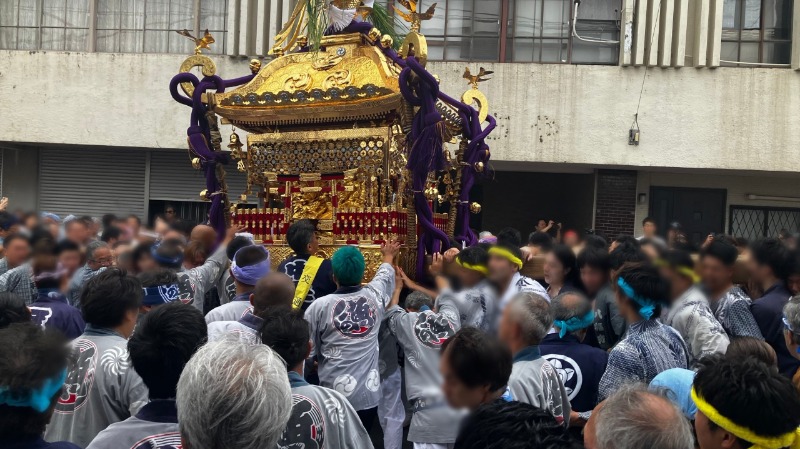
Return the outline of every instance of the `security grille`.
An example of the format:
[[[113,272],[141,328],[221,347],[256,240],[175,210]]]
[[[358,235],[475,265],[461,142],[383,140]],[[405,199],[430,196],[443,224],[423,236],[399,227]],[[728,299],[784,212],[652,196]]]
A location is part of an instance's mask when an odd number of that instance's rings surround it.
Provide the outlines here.
[[[746,206],[730,206],[729,234],[738,237],[744,237],[750,240],[766,237],[777,237],[780,231],[784,229],[792,233],[800,231],[800,209],[793,208],[754,207]]]

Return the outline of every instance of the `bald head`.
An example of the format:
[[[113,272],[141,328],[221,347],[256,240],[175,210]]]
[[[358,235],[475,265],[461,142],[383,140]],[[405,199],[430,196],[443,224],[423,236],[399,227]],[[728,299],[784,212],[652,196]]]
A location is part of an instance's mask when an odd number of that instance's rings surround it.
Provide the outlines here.
[[[256,315],[260,315],[265,311],[272,308],[291,308],[293,299],[295,292],[295,286],[291,278],[284,273],[272,272],[259,280],[251,297],[251,302],[254,308],[253,313]]]
[[[196,225],[192,230],[190,236],[190,241],[196,241],[200,242],[204,246],[207,251],[211,249],[215,244],[217,235],[215,230],[211,227],[207,225]]]
[[[571,332],[586,328],[593,323],[587,319],[594,317],[589,315],[592,311],[592,305],[590,300],[581,293],[572,291],[563,293],[553,298],[550,304],[552,314],[557,326],[565,324],[569,325],[567,331]],[[579,323],[583,318],[585,321]]]
[[[694,437],[690,424],[679,409],[668,398],[649,391],[642,385],[628,385],[621,388],[596,408],[584,432],[584,441],[587,449],[637,449],[649,447],[664,449],[684,449],[694,447]]]

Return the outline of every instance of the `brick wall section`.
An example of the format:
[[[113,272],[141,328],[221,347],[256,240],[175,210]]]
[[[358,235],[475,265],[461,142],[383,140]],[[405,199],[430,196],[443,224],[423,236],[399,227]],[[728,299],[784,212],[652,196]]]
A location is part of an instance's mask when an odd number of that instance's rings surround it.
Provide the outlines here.
[[[595,229],[609,240],[620,234],[634,235],[635,226],[636,192],[637,184],[637,172],[624,170],[598,170],[597,181],[596,209],[595,222]]]

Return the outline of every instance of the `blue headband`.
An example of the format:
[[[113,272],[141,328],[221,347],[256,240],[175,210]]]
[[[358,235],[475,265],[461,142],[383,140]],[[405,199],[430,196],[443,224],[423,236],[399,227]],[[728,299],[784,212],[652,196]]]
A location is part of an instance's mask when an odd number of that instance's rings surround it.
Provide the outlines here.
[[[144,291],[144,298],[141,304],[150,306],[164,304],[178,300],[180,291],[179,286],[176,282],[172,284],[161,285],[142,288]]]
[[[270,261],[270,253],[265,247],[258,245],[250,245],[239,249],[234,256],[231,265],[231,271],[235,280],[243,284],[252,286],[256,285],[259,279],[267,275],[270,271],[271,266]],[[240,267],[236,263],[236,259],[240,251],[250,248],[254,246],[263,251],[266,256],[266,259],[254,265]]]
[[[0,404],[16,407],[29,407],[40,413],[47,411],[50,406],[53,395],[60,391],[64,384],[67,375],[67,371],[65,367],[60,373],[53,377],[44,381],[43,385],[37,389],[28,391],[27,394],[20,394],[12,392],[9,387],[0,387]]]
[[[617,283],[627,297],[634,301],[641,306],[639,313],[642,318],[649,320],[653,315],[655,308],[655,301],[638,295],[630,285],[621,277],[619,277]]]
[[[168,258],[159,254],[158,255],[158,250],[161,244],[162,243],[156,243],[151,249],[151,255],[155,261],[160,264],[171,265],[180,265],[183,261],[183,254],[182,252],[177,255],[173,258]]]
[[[42,212],[40,216],[44,219],[50,219],[57,222],[61,222],[61,218],[56,214],[48,212]]]
[[[555,320],[554,325],[560,327],[559,338],[564,338],[567,332],[571,332],[583,329],[589,326],[594,322],[595,316],[594,310],[591,310],[582,317],[573,317],[567,320]]]

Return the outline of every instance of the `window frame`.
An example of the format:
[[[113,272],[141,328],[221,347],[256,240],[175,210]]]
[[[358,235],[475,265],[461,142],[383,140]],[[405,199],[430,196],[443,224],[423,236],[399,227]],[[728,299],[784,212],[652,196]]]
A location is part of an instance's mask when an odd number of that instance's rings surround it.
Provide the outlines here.
[[[733,204],[729,206],[728,229],[728,233],[737,237],[739,236],[734,235],[734,213],[737,211],[746,211],[759,212],[762,214],[763,218],[762,228],[760,234],[760,238],[775,237],[775,235],[769,235],[769,216],[770,212],[790,212],[800,214],[800,207],[783,207],[763,206],[743,205]]]
[[[722,61],[720,65],[735,67],[739,65],[755,65],[762,66],[789,67],[791,62],[792,35],[793,20],[789,19],[789,37],[785,39],[765,39],[765,33],[764,12],[767,0],[759,0],[759,17],[758,40],[742,40],[742,34],[744,30],[743,24],[746,2],[748,0],[734,0],[736,4],[736,9],[734,15],[734,26],[737,28],[726,28],[722,25],[722,35],[720,41],[721,48],[726,43],[737,43],[736,61]],[[764,62],[764,52],[765,44],[780,43],[789,44],[789,62]],[[758,43],[758,62],[742,61],[742,44]],[[725,39],[726,29],[728,33],[735,31],[736,35],[736,39]],[[792,13],[795,6],[793,0],[791,3]]]
[[[126,31],[141,33],[141,38],[134,41],[137,50],[131,53],[166,54],[179,54],[170,51],[168,40],[166,52],[145,52],[147,41],[147,32],[174,32],[175,30],[159,28],[147,29],[147,6],[148,0],[142,0],[142,28],[123,28],[121,19],[114,28],[98,28],[98,8],[99,0],[87,0],[87,27],[67,27],[67,0],[35,0],[36,25],[20,26],[21,6],[25,0],[9,0],[16,3],[16,18],[13,25],[4,25],[3,28],[14,30],[14,46],[6,49],[11,50],[77,51],[86,52],[119,53],[130,53],[119,50],[123,47],[119,41],[112,51],[98,51],[98,31],[115,31],[119,33]],[[64,26],[44,25],[44,1],[50,2],[58,1],[64,5],[63,20]],[[223,18],[222,22],[225,29],[221,30],[208,29],[218,38],[219,53],[224,55],[228,36],[228,22],[229,10],[232,0],[222,0],[224,3]],[[61,49],[44,49],[42,35],[43,29],[50,29],[63,30]],[[86,30],[86,43],[78,50],[68,49],[66,36],[67,30]],[[201,20],[202,3],[208,0],[191,0],[193,16],[191,30],[196,37],[203,32]],[[36,41],[33,49],[20,48],[19,41],[19,34],[21,29],[36,29]],[[173,5],[170,1],[167,6],[167,17],[170,17]],[[120,0],[120,3],[129,1]]]
[[[36,0],[34,13],[36,18],[35,25],[20,25],[22,6],[23,0],[10,0],[16,3],[16,19],[14,25],[5,25],[1,28],[14,29],[14,46],[13,50],[25,51],[29,50],[60,51],[87,51],[88,47],[85,46],[78,50],[67,49],[67,43],[66,34],[68,30],[85,30],[88,36],[91,32],[91,17],[87,17],[87,25],[84,27],[72,26],[67,26],[67,19],[68,13],[67,4],[67,0],[46,0],[49,2],[59,1],[63,7],[63,14],[61,18],[63,25],[44,25],[45,8],[44,7],[45,0],[41,0]],[[43,30],[62,30],[61,49],[43,49]],[[35,29],[36,36],[34,49],[20,48],[19,41],[20,30],[24,30]],[[87,14],[91,14],[91,5],[94,0],[87,0]]]
[[[513,36],[517,19],[515,13],[520,6],[516,0],[500,0],[498,41],[499,40],[497,59],[446,59],[446,53],[448,38],[459,39],[474,39],[475,35],[448,34],[445,26],[443,35],[438,34],[426,33],[424,21],[422,25],[422,33],[426,35],[429,47],[435,46],[443,48],[442,59],[430,59],[432,60],[448,62],[481,62],[514,63],[603,65],[618,65],[619,59],[611,63],[573,62],[574,47],[580,40],[576,39],[572,33],[575,4],[573,0],[560,0],[569,4],[566,24],[564,26],[564,34],[560,37],[544,35],[544,22],[545,0],[537,0],[535,17],[541,17],[542,21],[533,36]],[[539,43],[538,56],[530,61],[514,60],[514,47],[515,41],[527,41],[532,44]],[[552,42],[566,45],[565,59],[558,61],[542,61],[543,42]],[[445,3],[443,9],[445,25],[449,22],[449,9]],[[617,18],[617,41],[622,33],[620,22]],[[475,30],[475,14],[471,16],[472,29]],[[617,49],[617,55],[620,43],[607,45],[614,45]],[[421,10],[428,6],[429,2],[424,5],[420,5]],[[472,0],[473,10],[475,4],[480,0]]]

